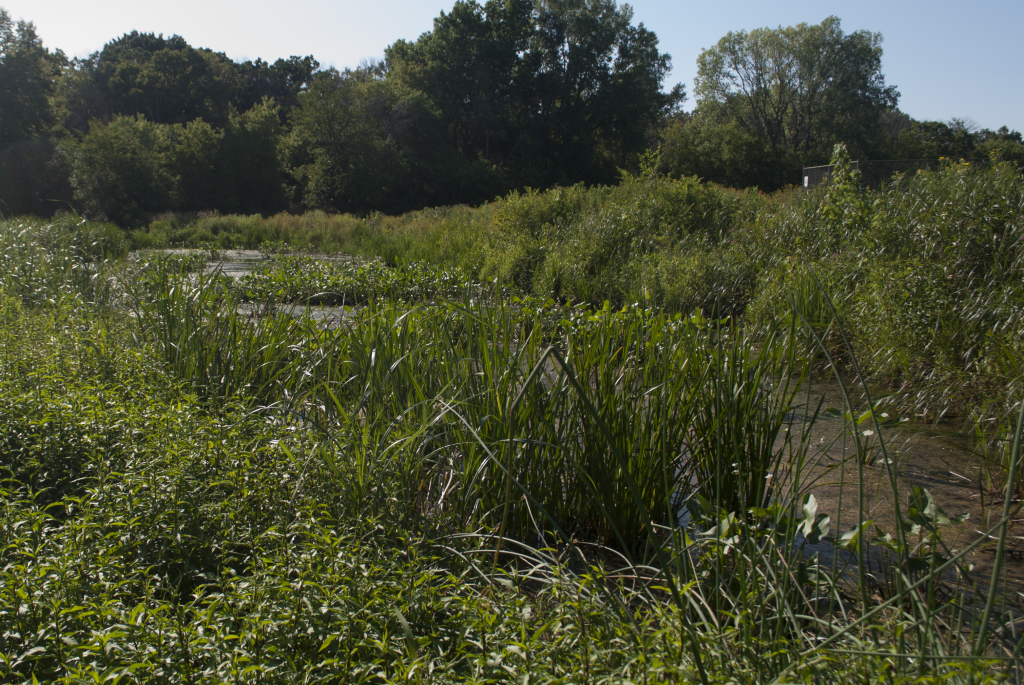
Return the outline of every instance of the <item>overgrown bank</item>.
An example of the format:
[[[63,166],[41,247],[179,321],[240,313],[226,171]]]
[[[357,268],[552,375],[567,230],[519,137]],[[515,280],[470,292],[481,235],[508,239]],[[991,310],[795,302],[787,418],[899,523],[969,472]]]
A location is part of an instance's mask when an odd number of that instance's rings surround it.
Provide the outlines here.
[[[858,186],[855,173],[842,173],[832,187],[767,196],[753,192],[739,193],[689,179],[671,180],[650,172],[624,178],[620,186],[517,193],[478,209],[458,207],[362,219],[349,216],[208,217],[184,224],[170,217],[133,236],[136,245],[179,245],[311,250],[378,257],[391,267],[416,260],[463,272],[468,279],[501,285],[521,294],[573,303],[651,306],[688,315],[698,309],[708,318],[733,317],[750,327],[770,329],[785,321],[794,297],[799,312],[837,351],[838,337],[827,302],[832,301],[864,369],[880,384],[903,392],[896,399],[928,418],[951,415],[1007,421],[1007,410],[1020,400],[1024,331],[1024,192],[1019,172],[1009,164],[983,168],[951,163],[938,172],[922,173],[873,191]],[[289,276],[286,269],[275,273],[296,295],[318,291],[306,277]]]
[[[123,259],[124,236],[100,225],[3,223],[0,444],[4,507],[0,525],[0,671],[6,681],[239,682],[351,681],[502,682],[529,680],[596,682],[981,682],[1020,677],[1021,606],[1003,574],[1020,504],[1000,483],[1019,479],[1021,410],[1012,393],[1021,376],[976,364],[931,367],[971,383],[930,389],[952,405],[994,387],[1010,439],[992,459],[994,515],[981,536],[962,536],[925,490],[897,490],[897,464],[870,437],[887,418],[846,405],[850,465],[889,470],[896,509],[893,529],[875,532],[863,507],[867,477],[846,484],[839,511],[819,511],[809,473],[829,465],[807,437],[824,408],[795,390],[824,355],[849,354],[828,311],[830,297],[860,352],[871,342],[856,298],[889,296],[907,277],[880,288],[867,258],[937,262],[956,299],[913,306],[966,320],[994,302],[1000,344],[1019,344],[1020,177],[954,166],[898,195],[866,195],[844,182],[817,196],[778,198],[730,195],[700,184],[640,176],[620,188],[515,196],[486,210],[445,210],[337,232],[339,247],[360,229],[366,256],[400,244],[432,264],[325,263],[277,255],[249,279],[227,280],[192,258]],[[716,296],[659,310],[657,292],[634,306],[589,306],[590,300],[626,301],[635,264],[679,260],[684,275],[727,254],[753,274],[730,310],[725,270],[711,270]],[[325,327],[296,304],[323,293],[362,305],[342,326]],[[967,555],[983,546],[993,551],[994,567],[984,577],[966,568]],[[544,278],[603,255],[610,265],[557,282]],[[985,235],[1001,229],[989,252],[955,236]],[[547,247],[527,260],[514,251],[532,240]],[[934,334],[920,359],[950,345]],[[907,365],[916,392],[928,373]],[[445,231],[462,242],[435,241]],[[251,222],[253,234],[274,224]]]

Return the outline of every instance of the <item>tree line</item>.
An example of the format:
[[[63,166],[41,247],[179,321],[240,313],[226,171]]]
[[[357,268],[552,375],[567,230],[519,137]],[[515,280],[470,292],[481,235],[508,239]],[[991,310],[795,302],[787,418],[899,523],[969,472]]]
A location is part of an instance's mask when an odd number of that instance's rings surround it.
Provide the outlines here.
[[[660,137],[665,146],[664,167],[672,173],[698,176],[731,187],[757,186],[768,191],[798,182],[802,166],[827,164],[835,144],[844,142],[853,159],[895,160],[988,158],[992,156],[1024,166],[1024,147],[1021,134],[1004,126],[995,131],[979,128],[969,120],[917,121],[898,109],[899,93],[895,86],[887,85],[881,70],[882,35],[867,31],[843,32],[839,18],[829,17],[820,24],[729,33],[699,56],[695,92],[697,105],[693,111],[670,114]]]
[[[731,33],[699,56],[695,110],[685,113],[683,86],[665,87],[672,58],[659,51],[656,33],[634,22],[631,7],[604,0],[460,0],[434,20],[433,29],[413,41],[399,40],[386,48],[383,59],[348,69],[323,68],[314,56],[235,62],[222,53],[189,45],[184,38],[134,32],[113,40],[85,59],[72,59],[45,46],[30,22],[14,20],[0,7],[0,213],[45,215],[69,207],[134,228],[160,212],[269,213],[307,210],[398,213],[426,206],[481,203],[515,189],[616,183],[622,170],[635,170],[644,154],[658,148],[663,171],[677,176],[694,175],[725,185],[773,190],[798,181],[800,165],[826,162],[833,143],[844,141],[856,157],[1000,156],[1024,161],[1019,132],[976,130],[965,122],[917,122],[898,110],[899,93],[881,75],[881,36],[864,31],[845,34],[834,16],[821,24]]]

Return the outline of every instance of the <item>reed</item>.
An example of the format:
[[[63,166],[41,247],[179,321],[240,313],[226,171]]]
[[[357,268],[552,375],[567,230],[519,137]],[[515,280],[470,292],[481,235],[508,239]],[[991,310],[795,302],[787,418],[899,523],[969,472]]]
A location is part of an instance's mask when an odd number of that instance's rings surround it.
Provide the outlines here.
[[[885,443],[862,436],[867,421],[879,437],[883,428],[853,327],[858,315],[813,268],[803,274],[817,287],[790,290],[774,326],[761,328],[639,306],[567,304],[510,294],[492,283],[439,291],[437,271],[407,267],[358,280],[361,306],[339,325],[323,326],[301,305],[318,291],[245,287],[170,259],[131,264],[103,262],[65,241],[47,239],[54,227],[4,225],[3,243],[23,260],[3,264],[1,357],[0,674],[5,681],[240,682],[387,680],[510,682],[524,679],[737,682],[980,682],[1021,678],[1019,615],[1005,573],[1018,502],[1010,486],[980,537],[952,543],[952,520],[924,488],[905,492]],[[824,511],[814,496],[822,466],[810,438],[824,409],[809,390],[814,365],[837,374],[855,476],[834,511]],[[893,500],[894,531],[875,531],[865,503],[871,461],[880,465]],[[1017,410],[1005,458],[1007,483],[1019,478],[1024,411]],[[995,563],[984,578],[966,565],[972,551],[990,545]],[[873,410],[863,414],[853,399],[860,392]]]

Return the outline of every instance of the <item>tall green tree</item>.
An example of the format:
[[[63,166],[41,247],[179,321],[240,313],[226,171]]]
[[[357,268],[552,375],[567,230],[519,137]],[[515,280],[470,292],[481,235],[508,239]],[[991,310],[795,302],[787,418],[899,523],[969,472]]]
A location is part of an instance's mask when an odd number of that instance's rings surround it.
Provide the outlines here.
[[[434,21],[434,29],[414,42],[398,41],[386,50],[391,78],[427,94],[447,124],[452,141],[463,154],[473,157],[480,155],[486,160],[507,155],[527,118],[532,85],[529,81],[528,52],[533,32],[533,3],[526,0],[509,0],[505,2],[492,1],[481,7],[475,2],[456,1],[450,13],[443,12]]]
[[[674,176],[695,176],[731,187],[740,188],[763,185],[766,179],[784,177],[786,171],[792,160],[773,154],[762,138],[743,127],[739,122],[726,116],[720,111],[699,108],[693,113],[681,113],[670,120],[662,132],[662,144],[660,158],[662,170]]]
[[[284,128],[281,124],[278,105],[272,100],[267,99],[245,112],[231,115],[224,130],[220,165],[222,176],[222,194],[217,203],[217,208],[224,212],[268,214],[286,210],[289,201],[285,178]]]
[[[449,13],[440,13],[432,30],[413,42],[399,41],[386,50],[391,77],[426,94],[444,118],[453,142],[466,158],[487,160],[501,167],[512,186],[566,184],[582,180],[593,183],[614,181],[619,166],[630,166],[649,145],[652,128],[683,99],[681,86],[666,94],[661,88],[670,66],[670,56],[658,52],[656,35],[642,26],[632,26],[632,9],[609,0],[490,0],[482,5],[472,0],[459,0]]]
[[[648,148],[650,134],[659,119],[684,100],[681,85],[666,94],[660,89],[671,66],[671,56],[657,52],[657,36],[642,25],[632,26],[632,8],[607,0],[542,0],[535,13],[537,26],[531,56],[534,68],[537,136],[543,156],[547,159],[552,181],[611,182],[617,174],[616,167],[630,166],[636,155]]]
[[[225,126],[230,115],[230,108],[240,85],[237,66],[223,54],[204,49],[195,49],[179,36],[165,37],[148,33],[132,32],[108,43],[99,51],[86,59],[74,61],[61,82],[57,98],[64,124],[68,129],[84,131],[93,119],[107,121],[116,116],[144,116],[153,123],[184,123],[200,118],[216,126]]]
[[[31,22],[19,21],[15,23],[5,9],[0,8],[0,150],[16,141],[45,135],[53,123],[49,103],[49,98],[54,88],[54,83],[66,61],[62,52],[52,53],[44,47]]]
[[[700,112],[706,116],[702,121],[735,122],[745,133],[759,138],[778,162],[775,167],[786,173],[794,164],[827,162],[829,152],[835,143],[844,141],[855,157],[867,154],[882,139],[885,115],[896,107],[899,95],[894,86],[887,86],[881,71],[882,35],[865,31],[843,33],[839,19],[831,16],[818,25],[799,24],[792,27],[731,32],[699,56],[695,92]],[[765,185],[777,187],[787,181],[781,178],[765,178]]]
[[[71,161],[75,198],[87,213],[110,220],[124,227],[133,228],[141,225],[160,212],[217,210],[226,213],[274,213],[288,208],[289,200],[284,161],[284,131],[274,101],[266,100],[245,112],[232,114],[225,128],[219,129],[200,119],[184,124],[161,124],[149,121],[142,115],[131,117],[119,116],[108,122],[92,121],[88,133],[79,138],[69,137],[62,144],[66,155]]]
[[[388,77],[386,65],[378,63],[343,72],[330,69],[318,74],[308,90],[299,95],[299,106],[292,115],[294,147],[300,150],[296,173],[304,189],[303,205],[356,213],[374,210],[396,213],[423,206],[488,200],[505,190],[491,164],[466,160],[458,152],[444,125],[444,120],[424,94]]]
[[[308,88],[320,66],[319,62],[310,55],[304,57],[292,56],[287,59],[278,59],[272,64],[259,59],[237,64],[238,86],[233,102],[236,108],[243,112],[259,104],[265,99],[273,99],[278,106],[283,118],[298,105],[298,95]]]
[[[308,159],[297,171],[305,189],[305,203],[310,206],[346,211],[357,211],[387,202],[387,196],[396,190],[396,171],[401,165],[397,149],[381,132],[378,121],[370,114],[371,109],[388,109],[383,85],[371,79],[359,79],[351,72],[341,72],[331,69],[318,75],[307,91],[300,96],[300,104],[293,116],[294,133],[297,144],[305,148]]]
[[[50,106],[50,98],[54,90],[56,80],[68,62],[60,50],[52,52],[44,46],[31,22],[14,21],[6,10],[0,7],[0,214],[50,214],[71,196],[66,173],[51,137],[51,130],[55,122]]]
[[[68,138],[63,144],[72,166],[72,182],[76,198],[90,216],[111,220],[124,228],[138,228],[153,214],[175,208],[177,204],[176,187],[177,179],[174,173],[172,152],[174,144],[173,127],[160,125],[140,116],[118,116],[108,123],[96,120],[91,123],[89,132],[79,140]]]
[[[222,210],[229,195],[226,185],[225,162],[223,151],[224,130],[215,128],[200,118],[183,125],[171,129],[173,144],[169,151],[172,174],[176,179],[176,209],[188,212]],[[238,204],[231,198],[232,210]]]

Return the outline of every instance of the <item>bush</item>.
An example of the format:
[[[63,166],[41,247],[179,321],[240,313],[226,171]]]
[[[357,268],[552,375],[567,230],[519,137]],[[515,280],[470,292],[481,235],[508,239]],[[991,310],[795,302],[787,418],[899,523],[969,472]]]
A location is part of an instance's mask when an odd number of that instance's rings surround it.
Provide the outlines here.
[[[648,270],[659,261],[655,253],[681,250],[691,246],[716,246],[730,231],[737,207],[736,195],[690,178],[675,180],[658,177],[649,165],[640,175],[625,174],[619,187],[586,189],[581,186],[539,192],[513,193],[498,204],[494,217],[495,236],[485,258],[483,274],[545,297],[552,296],[575,301],[596,303],[605,300],[621,303],[650,292],[661,303],[666,289],[662,279],[651,277]]]
[[[737,249],[723,249],[717,250],[699,247],[667,249],[655,251],[635,261],[630,265],[634,290],[629,299],[650,302],[671,311],[691,313],[698,310],[707,318],[740,317],[744,314],[758,276],[749,257]]]
[[[145,224],[150,215],[176,207],[175,179],[170,156],[172,144],[168,128],[139,117],[118,117],[106,124],[96,120],[92,122],[89,133],[79,140],[66,140],[64,146],[70,157],[75,198],[82,203],[84,210],[95,217],[109,220],[124,228],[137,228]]]

